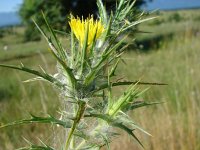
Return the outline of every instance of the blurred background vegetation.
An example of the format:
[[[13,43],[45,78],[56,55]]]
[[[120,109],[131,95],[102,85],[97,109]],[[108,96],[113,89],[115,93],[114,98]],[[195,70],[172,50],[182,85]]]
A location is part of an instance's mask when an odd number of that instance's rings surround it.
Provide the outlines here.
[[[200,82],[199,71],[200,65],[199,61],[200,53],[200,9],[193,9],[148,11],[146,14],[150,14],[150,16],[159,16],[158,18],[142,24],[138,26],[138,30],[147,32],[149,33],[134,33],[136,40],[132,43],[129,42],[133,39],[126,39],[130,44],[127,51],[123,57],[126,64],[122,63],[117,73],[126,80],[140,80],[150,82],[163,82],[169,84],[166,86],[151,86],[150,90],[145,93],[142,99],[153,101],[164,101],[164,104],[159,105],[140,110],[132,113],[133,118],[145,129],[153,135],[153,137],[148,137],[138,133],[138,135],[145,145],[146,149],[153,150],[200,150],[200,110]],[[32,16],[42,27],[43,23],[40,11],[43,10],[46,14],[51,24],[58,30],[67,31],[67,17],[70,11],[75,15],[86,17],[89,13],[96,15],[96,8],[95,1],[68,1],[56,0],[46,1],[24,0],[19,12],[22,18],[24,25],[6,27],[0,28],[0,63],[19,65],[21,62],[27,66],[37,69],[41,66],[53,75],[56,63],[48,52],[48,45],[39,35],[31,21]],[[21,82],[34,77],[22,72],[0,68],[0,124],[4,124],[16,120],[24,118],[29,118],[30,113],[40,116],[47,114],[58,114],[60,104],[59,97],[56,90],[51,88],[47,83],[39,82],[25,83]],[[40,143],[39,139],[47,143],[53,143],[54,138],[59,135],[50,125],[44,125],[33,124],[29,125],[18,126],[11,128],[0,129],[0,150],[11,150],[26,145],[25,138],[34,143]],[[121,135],[124,136],[115,140],[112,146],[113,150],[137,150],[142,149],[126,135]],[[115,1],[105,1],[108,10],[114,9]],[[65,46],[68,47],[69,39],[67,36],[61,36],[60,39]],[[138,14],[141,12],[141,5],[147,1],[139,1],[135,9]],[[125,89],[116,89],[116,94],[121,92]]]
[[[26,26],[25,39],[27,41],[35,41],[40,40],[40,34],[34,25],[31,19],[35,20],[39,26],[43,26],[45,24],[42,16],[40,12],[43,11],[47,17],[47,18],[52,26],[58,30],[62,30],[66,32],[69,27],[67,23],[68,19],[69,17],[70,19],[70,14],[73,14],[73,16],[78,16],[81,18],[86,18],[90,15],[92,15],[96,18],[98,14],[97,6],[96,4],[96,0],[53,0],[49,1],[43,0],[24,0],[24,1],[20,8],[19,13],[21,17],[23,22]],[[103,0],[104,5],[105,5],[108,12],[114,11],[116,3],[116,0]],[[135,4],[135,13],[137,14],[142,11],[139,11],[139,6],[143,5],[147,1],[143,0],[137,0]],[[132,1],[134,0],[130,0],[130,2]]]

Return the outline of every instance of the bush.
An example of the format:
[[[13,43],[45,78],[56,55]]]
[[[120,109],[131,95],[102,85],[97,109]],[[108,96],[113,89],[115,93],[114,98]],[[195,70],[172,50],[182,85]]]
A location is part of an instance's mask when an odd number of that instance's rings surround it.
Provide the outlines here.
[[[0,38],[3,38],[5,33],[6,32],[2,29],[0,29]]]
[[[200,21],[200,16],[196,16],[194,19],[194,21]]]
[[[31,41],[37,41],[41,40],[41,38],[40,34],[36,28],[34,27],[30,28],[32,27],[27,27],[24,34],[24,42]]]
[[[179,22],[183,20],[184,18],[178,13],[177,12],[173,13],[169,18],[168,21],[171,22]]]

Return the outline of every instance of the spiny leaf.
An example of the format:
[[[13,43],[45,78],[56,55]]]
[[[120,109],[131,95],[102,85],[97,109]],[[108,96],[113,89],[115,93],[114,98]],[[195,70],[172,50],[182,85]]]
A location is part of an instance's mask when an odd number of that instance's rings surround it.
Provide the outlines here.
[[[92,117],[99,118],[109,123],[113,121],[111,117],[112,116],[110,116],[106,114],[99,114],[95,113],[91,113],[87,115],[84,115],[84,117]]]
[[[64,127],[65,128],[71,128],[71,123],[69,122],[65,122],[57,119],[52,116],[46,117],[37,117],[33,115],[30,116],[32,116],[31,119],[22,119],[24,120],[15,121],[11,123],[9,123],[5,125],[0,126],[0,128],[3,128],[11,126],[24,124],[37,123],[47,123],[51,124],[60,125]]]
[[[54,29],[53,31],[56,33],[58,33],[65,36],[69,36],[69,32],[68,34],[67,32]]]
[[[120,122],[124,124],[125,125],[129,126],[129,128],[136,129],[137,129],[146,134],[150,136],[152,136],[152,135],[139,126],[134,122],[133,122],[129,116],[124,113],[121,113],[124,115],[121,115],[117,116],[116,121],[117,119],[119,123]]]
[[[102,44],[101,43],[100,48],[103,44],[103,43],[107,43],[105,41],[109,38],[110,30],[111,32],[112,19],[113,19],[111,14],[109,20],[107,24],[106,31],[105,30],[104,35],[102,39]]]
[[[137,83],[139,85],[168,85],[164,83],[147,82],[133,81],[123,81],[125,82],[121,81],[123,82],[116,82],[112,83],[114,87],[115,86],[126,85],[136,84]]]
[[[135,99],[139,96],[139,92],[137,88],[136,87],[137,83],[135,84],[128,87],[128,88],[120,98],[119,96],[119,98],[111,107],[107,109],[107,113],[112,116],[115,116],[119,111],[125,107],[126,107],[129,102],[134,100]]]
[[[124,85],[130,85],[138,83],[136,84],[140,85],[168,85],[164,83],[155,83],[147,82],[133,81],[120,81],[118,82],[114,82],[110,83],[112,84],[112,87]],[[96,89],[95,90],[94,92],[99,92],[97,91],[103,90],[107,88],[108,88],[108,83],[105,83],[101,85]]]
[[[87,23],[86,25],[85,23],[86,29],[84,35],[84,42],[82,46],[84,47],[82,47],[82,51],[81,66],[81,76],[83,72],[83,71],[85,68],[85,66],[86,62],[85,62],[87,59],[87,53],[88,43],[89,29],[89,23]],[[82,44],[81,42],[80,44]]]
[[[149,102],[141,101],[137,101],[135,102],[134,102],[128,107],[124,109],[124,111],[137,109],[138,108],[148,106],[155,105],[163,103],[164,102]]]
[[[111,48],[107,51],[108,50],[104,50],[104,54],[102,54],[101,60],[96,64],[94,68],[92,68],[92,70],[86,77],[84,81],[85,86],[86,85],[89,85],[96,77],[96,76],[100,70],[104,67],[106,59],[107,61],[113,52],[114,53],[116,49],[120,46],[125,39],[124,37],[120,42],[116,44]]]
[[[78,51],[76,51],[75,46],[75,37],[73,32],[71,30],[71,44],[70,42],[71,50],[71,66],[75,66],[74,65],[77,60],[78,59],[74,59],[77,57],[78,53]]]
[[[76,80],[72,72],[72,71],[63,60],[66,60],[63,58],[59,58],[61,57],[57,55],[57,51],[51,39],[47,37],[47,36],[43,30],[39,27],[35,21],[34,22],[36,26],[45,38],[47,41],[51,49],[51,51],[50,51],[53,56],[54,56],[61,66],[65,69],[66,73],[66,75],[70,78],[72,86],[75,86]],[[54,35],[54,38],[57,38],[55,34],[55,33],[53,31],[54,30],[50,28],[49,30],[53,30],[51,31],[54,33],[53,37]],[[57,45],[60,45],[59,41],[57,39]],[[50,27],[48,23],[47,21],[48,26]],[[61,47],[61,51],[63,51],[62,49]],[[67,57],[66,55],[65,57]]]
[[[55,40],[56,43],[59,50],[58,52],[60,57],[63,61],[66,60],[66,54],[63,49],[61,44],[56,35],[54,31],[50,25],[46,17],[42,11],[42,13],[43,17],[48,28],[50,32]]]
[[[92,114],[92,113],[88,115],[85,115],[85,117],[95,117],[101,119],[105,121],[110,125],[121,129],[128,133],[130,135],[144,148],[143,144],[142,144],[138,138],[137,138],[133,132],[133,129],[131,129],[122,123],[121,121],[117,119],[112,119],[114,118],[109,115],[105,114]]]
[[[59,81],[52,76],[46,73],[42,73],[38,71],[25,67],[23,65],[20,67],[15,66],[11,65],[8,65],[0,64],[0,67],[4,67],[12,69],[14,69],[26,72],[40,77],[52,83],[53,83],[59,87],[64,87],[64,85]]]
[[[30,147],[26,147],[17,149],[18,150],[54,150],[54,149],[48,146],[43,146],[31,145]]]
[[[115,72],[119,63],[119,59],[120,61],[119,57],[115,64],[111,69],[110,73],[109,74],[110,77],[115,76]]]
[[[100,148],[100,145],[94,144],[90,144],[86,146],[82,148],[81,148],[77,150],[100,150],[99,146]],[[98,148],[99,149],[97,149],[97,148]]]
[[[103,139],[105,143],[105,145],[107,149],[108,150],[110,150],[110,142],[111,142],[106,135],[104,135],[100,133],[99,134]]]
[[[115,14],[115,18],[118,18],[119,15],[123,9],[123,5],[127,4],[126,3],[125,0],[120,0],[120,2],[118,6],[117,7]]]
[[[29,147],[25,147],[17,149],[18,150],[55,150],[53,148],[45,144],[40,140],[40,142],[43,143],[41,144],[45,146],[39,146],[31,143],[31,142],[24,138],[24,139],[30,146]]]
[[[128,128],[127,126],[123,125],[123,123],[119,123],[117,122],[113,124],[112,125],[121,129],[125,131],[135,139],[144,149],[144,146],[143,145],[133,132],[133,129]]]
[[[122,28],[124,29],[120,32],[123,32],[131,28],[132,28],[132,27],[144,22],[157,18],[158,17],[150,17],[152,18],[141,19],[143,20],[136,21],[127,26],[128,27]]]
[[[62,66],[66,73],[65,76],[66,74],[69,78],[73,87],[77,86],[76,85],[76,79],[73,74],[72,69],[68,67],[66,63],[55,54],[54,51],[51,51],[52,55],[57,59],[58,63]]]
[[[102,0],[97,0],[97,4],[100,16],[100,17],[102,20],[105,25],[107,22],[107,13],[105,8],[102,2]]]
[[[86,77],[84,81],[85,86],[86,85],[89,85],[96,77],[96,76],[99,72],[105,65],[106,60],[108,60],[115,51],[121,44],[125,38],[118,43],[113,46],[113,44],[118,36],[119,34],[120,33],[116,33],[110,41],[109,45],[104,49],[100,59],[92,69],[91,71]],[[110,22],[109,26],[111,24]],[[109,32],[108,29],[107,32]]]
[[[48,38],[46,34],[39,26],[35,21],[36,20],[32,19],[33,22],[40,32],[44,37],[48,42]]]
[[[122,14],[121,19],[124,19],[129,13],[133,8],[134,4],[135,4],[136,0],[135,0],[130,4],[128,3],[124,9],[123,13]]]

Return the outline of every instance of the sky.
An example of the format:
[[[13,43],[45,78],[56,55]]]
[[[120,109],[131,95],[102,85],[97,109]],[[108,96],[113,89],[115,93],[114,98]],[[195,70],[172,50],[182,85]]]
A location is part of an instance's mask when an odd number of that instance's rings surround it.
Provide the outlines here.
[[[200,0],[153,0],[153,2],[149,3],[147,8],[150,10],[157,9],[170,9],[185,8],[200,7]]]
[[[200,6],[200,0],[153,0],[153,2],[148,4],[147,10],[148,9],[150,10],[155,9],[173,9],[178,8],[195,7]],[[17,11],[19,7],[19,5],[24,1],[22,0],[0,0],[0,12],[10,12]]]
[[[0,0],[0,12],[13,12],[18,10],[19,6],[23,1],[24,0]]]

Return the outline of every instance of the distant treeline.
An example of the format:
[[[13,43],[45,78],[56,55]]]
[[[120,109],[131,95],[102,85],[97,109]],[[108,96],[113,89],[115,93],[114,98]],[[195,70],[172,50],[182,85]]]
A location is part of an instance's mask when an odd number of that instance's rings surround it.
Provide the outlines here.
[[[77,16],[85,18],[92,14],[95,16],[94,17],[98,15],[97,4],[96,5],[97,0],[48,0],[50,1],[44,0],[24,0],[19,12],[23,22],[27,27],[26,31],[24,36],[26,41],[33,40],[38,40],[40,39],[40,35],[32,22],[31,18],[35,18],[34,19],[41,28],[44,24],[44,21],[42,16],[40,12],[43,11],[51,25],[56,29],[66,31],[68,27],[67,24],[67,18],[69,18],[69,14],[71,13],[75,16]],[[109,13],[111,10],[114,11],[118,2],[119,5],[120,0],[102,0],[102,1],[106,7]],[[139,11],[139,7],[144,4],[148,1],[152,1],[150,0],[137,0],[135,3],[135,13],[136,15]],[[135,0],[129,0],[128,2],[132,3]]]

